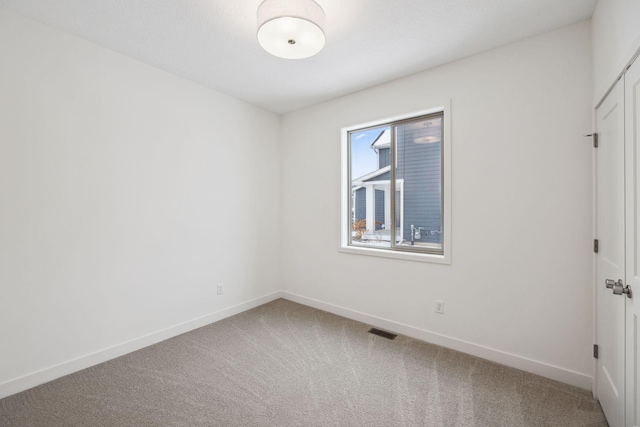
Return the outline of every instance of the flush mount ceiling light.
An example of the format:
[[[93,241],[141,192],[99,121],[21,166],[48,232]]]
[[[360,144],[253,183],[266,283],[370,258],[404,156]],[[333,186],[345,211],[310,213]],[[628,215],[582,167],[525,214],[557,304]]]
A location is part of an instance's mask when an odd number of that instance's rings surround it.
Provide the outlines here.
[[[275,56],[287,59],[300,59],[310,57],[321,51],[325,43],[325,36],[323,30],[325,14],[322,8],[313,0],[264,0],[259,6],[257,14],[258,31],[257,35],[259,43],[266,51]]]

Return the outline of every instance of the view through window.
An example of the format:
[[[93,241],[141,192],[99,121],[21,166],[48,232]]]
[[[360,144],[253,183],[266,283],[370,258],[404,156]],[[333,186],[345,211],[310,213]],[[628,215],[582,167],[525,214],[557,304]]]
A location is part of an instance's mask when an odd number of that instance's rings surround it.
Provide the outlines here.
[[[367,128],[353,130],[348,133],[349,154],[348,167],[350,191],[349,211],[350,216],[349,245],[356,246],[423,252],[438,254],[443,253],[443,125],[443,112]]]

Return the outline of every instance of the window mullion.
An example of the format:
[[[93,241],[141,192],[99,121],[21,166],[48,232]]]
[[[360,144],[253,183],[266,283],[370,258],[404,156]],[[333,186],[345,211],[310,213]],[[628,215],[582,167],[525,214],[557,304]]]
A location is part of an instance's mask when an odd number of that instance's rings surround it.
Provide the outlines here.
[[[390,248],[396,248],[396,181],[395,177],[396,161],[396,127],[394,123],[390,127],[390,157],[389,161],[390,167],[390,183],[389,185],[390,199]]]

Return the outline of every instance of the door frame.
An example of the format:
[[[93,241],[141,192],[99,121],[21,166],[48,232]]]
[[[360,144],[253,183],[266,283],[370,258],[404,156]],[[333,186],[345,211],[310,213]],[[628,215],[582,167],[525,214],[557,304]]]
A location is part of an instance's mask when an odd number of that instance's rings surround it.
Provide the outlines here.
[[[625,281],[626,268],[625,197],[625,110],[625,90],[624,79],[619,79],[605,100],[596,111],[596,126],[599,133],[599,147],[593,149],[595,166],[594,171],[595,182],[594,193],[594,226],[596,238],[601,240],[600,249],[597,254],[594,247],[594,303],[596,323],[594,328],[595,342],[601,349],[599,358],[594,358],[595,371],[593,379],[595,386],[594,394],[598,397],[610,423],[616,427],[624,425],[626,399],[625,392],[625,371],[626,367],[625,340],[625,300],[604,287],[605,279],[621,279]]]
[[[626,63],[616,78],[601,98],[595,100],[592,112],[592,117],[593,129],[597,129],[597,110],[602,105],[613,90],[618,82],[622,79],[623,89],[626,98],[626,88],[625,75],[630,67],[637,61],[636,67],[640,67],[640,37],[634,44],[633,49],[627,57],[631,58]],[[593,318],[592,325],[593,344],[598,344],[598,323],[597,288],[599,286],[597,274],[597,254],[594,249],[592,268],[592,296],[593,300],[592,309]],[[597,233],[597,225],[598,221],[597,212],[597,148],[594,147],[592,154],[592,210],[593,214],[592,233],[594,240],[598,238]],[[592,368],[592,396],[597,399],[598,393],[597,379],[598,369],[598,360],[594,356]],[[625,119],[625,126],[622,130],[624,141],[624,148],[626,152],[627,144],[626,111],[627,103],[624,97],[623,102],[625,109],[623,112]],[[625,399],[624,418],[628,417],[629,409],[626,407],[628,399],[626,395],[628,387],[625,383]],[[627,191],[625,187],[625,228],[628,222],[626,219],[627,211],[626,203],[627,201]],[[628,365],[626,343],[625,345],[625,369]],[[625,151],[625,159],[624,163],[626,168],[628,163]],[[627,181],[627,173],[625,170],[625,186]],[[625,315],[625,327],[627,320]],[[625,266],[625,275],[627,270]],[[625,285],[627,280],[625,276]]]
[[[640,134],[637,126],[640,118],[640,106],[638,102],[640,98],[640,60],[636,60],[625,73],[625,178],[625,265],[625,285],[632,291],[631,298],[625,298],[625,372],[626,376],[625,387],[626,404],[625,411],[625,420],[626,426],[635,426],[640,425],[640,402],[640,375],[637,364],[640,350],[640,331],[638,330],[640,313],[640,274],[638,262],[640,255],[638,248],[639,219],[638,202],[640,189],[638,171],[640,160],[639,156]]]

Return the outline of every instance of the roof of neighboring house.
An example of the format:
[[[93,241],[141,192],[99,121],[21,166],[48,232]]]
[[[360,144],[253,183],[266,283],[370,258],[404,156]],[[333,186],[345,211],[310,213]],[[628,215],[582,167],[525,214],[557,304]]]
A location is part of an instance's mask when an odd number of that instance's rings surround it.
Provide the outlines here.
[[[379,149],[384,148],[389,148],[390,146],[390,130],[388,129],[384,129],[373,142],[371,145],[371,148],[378,152]]]
[[[378,176],[388,172],[390,171],[390,165],[389,165],[382,168],[376,170],[360,177],[355,179],[352,181],[352,185],[362,185],[362,183],[370,180]]]

